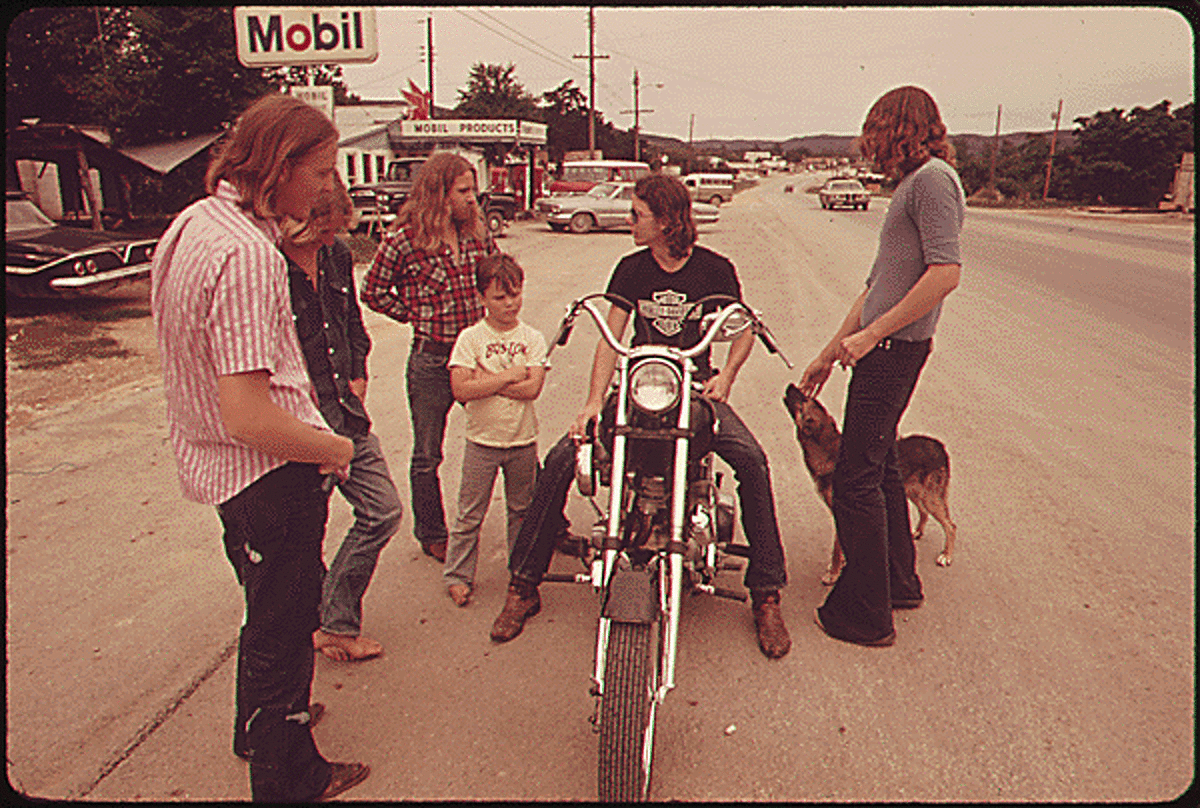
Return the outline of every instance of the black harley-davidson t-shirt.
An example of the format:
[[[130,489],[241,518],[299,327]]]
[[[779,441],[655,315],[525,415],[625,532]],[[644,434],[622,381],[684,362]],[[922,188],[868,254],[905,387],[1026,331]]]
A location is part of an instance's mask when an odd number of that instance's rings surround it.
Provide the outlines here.
[[[700,321],[703,314],[723,307],[727,302],[714,301],[701,306],[694,305],[703,297],[714,294],[724,294],[741,300],[740,284],[732,262],[712,250],[696,245],[686,263],[677,271],[669,273],[662,269],[647,248],[624,257],[615,268],[606,291],[624,298],[634,305],[634,330],[633,345],[658,344],[685,348],[696,344],[701,336]],[[696,379],[704,380],[713,375],[709,350],[694,359],[697,366]],[[626,307],[614,301],[622,310]]]

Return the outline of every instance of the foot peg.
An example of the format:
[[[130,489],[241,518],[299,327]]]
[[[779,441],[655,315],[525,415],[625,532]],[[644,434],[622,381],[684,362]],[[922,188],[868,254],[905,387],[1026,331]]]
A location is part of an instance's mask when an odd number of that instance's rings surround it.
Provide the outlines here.
[[[542,576],[542,582],[582,583],[591,583],[591,578],[590,574],[584,573],[571,574],[563,573],[547,573]]]

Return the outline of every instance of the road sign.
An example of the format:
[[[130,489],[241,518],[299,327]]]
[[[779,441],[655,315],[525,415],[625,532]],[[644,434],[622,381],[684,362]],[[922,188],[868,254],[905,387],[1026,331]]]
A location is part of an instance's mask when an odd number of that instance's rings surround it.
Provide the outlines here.
[[[373,62],[378,57],[378,42],[374,7],[235,7],[234,20],[239,62],[248,67]]]

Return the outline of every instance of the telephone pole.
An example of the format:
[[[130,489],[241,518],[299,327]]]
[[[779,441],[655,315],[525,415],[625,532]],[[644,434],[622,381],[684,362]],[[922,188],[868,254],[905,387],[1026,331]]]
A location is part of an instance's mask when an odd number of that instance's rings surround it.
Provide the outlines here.
[[[1057,138],[1059,129],[1062,110],[1063,100],[1060,99],[1057,112],[1054,116],[1055,123],[1055,127],[1050,146],[1043,196],[1043,201],[1047,201],[1050,184],[1052,164],[1055,152]]]
[[[430,15],[427,20],[428,86],[428,116],[431,120],[435,118],[434,105],[434,73],[433,60],[434,56],[433,47],[433,35],[432,18]]]
[[[993,147],[990,164],[989,181],[989,189],[994,193],[996,192],[995,179],[996,165],[999,146],[999,135],[1002,109],[1002,105],[998,105],[995,135],[993,141]]]
[[[634,116],[634,141],[633,160],[638,162],[640,153],[640,127],[639,123],[640,119],[639,113],[643,112],[650,113],[655,111],[652,109],[642,109],[639,105],[639,93],[640,83],[638,71],[635,69],[633,78],[634,96],[634,108],[631,110],[622,110],[620,114],[628,114],[632,113]],[[663,86],[660,82],[659,84],[652,85],[660,88]]]
[[[595,63],[596,59],[609,59],[609,55],[596,55],[594,43],[595,26],[594,7],[589,7],[589,51],[587,55],[575,54],[574,59],[587,59],[589,63],[589,115],[588,120],[589,156],[594,158],[595,144]]]

